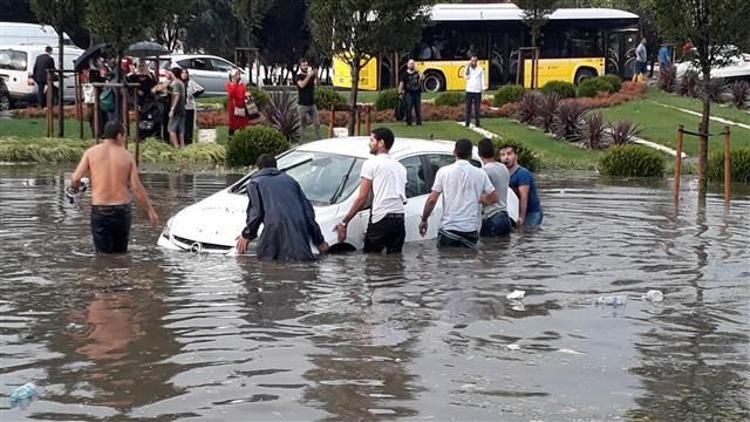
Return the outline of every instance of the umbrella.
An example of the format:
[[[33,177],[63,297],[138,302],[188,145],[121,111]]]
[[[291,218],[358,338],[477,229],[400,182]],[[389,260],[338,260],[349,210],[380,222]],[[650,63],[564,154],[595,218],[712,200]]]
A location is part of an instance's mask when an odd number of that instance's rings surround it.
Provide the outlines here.
[[[103,49],[107,47],[107,44],[103,43],[99,43],[90,47],[82,53],[79,57],[74,60],[74,70],[79,71],[83,65],[89,62],[89,60],[94,59],[100,55]]]
[[[126,51],[126,55],[127,54],[139,57],[149,57],[156,56],[169,55],[169,51],[161,45],[154,42],[146,41],[141,41],[143,42],[138,42],[131,45],[129,47]]]

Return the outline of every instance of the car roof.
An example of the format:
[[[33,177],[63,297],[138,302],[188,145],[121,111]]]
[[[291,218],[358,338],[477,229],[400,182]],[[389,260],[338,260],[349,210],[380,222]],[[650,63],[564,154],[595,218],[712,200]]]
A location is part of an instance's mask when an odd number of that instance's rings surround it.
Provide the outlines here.
[[[218,56],[213,55],[201,54],[173,54],[168,56],[162,56],[164,57],[168,57],[172,60],[181,60],[199,58],[218,59],[230,62],[226,59]]]
[[[5,50],[11,50],[36,53],[37,52],[45,52],[46,44],[21,44],[16,44],[4,45],[0,46],[0,49]],[[75,46],[65,45],[63,49],[64,53],[75,53],[79,55],[85,51]],[[50,47],[52,47],[53,51],[57,51],[59,46],[55,45]]]
[[[355,136],[353,137],[346,137],[325,139],[304,144],[298,147],[296,150],[314,152],[321,152],[363,158],[370,158],[369,145],[369,137],[361,136]],[[438,140],[427,140],[412,138],[406,138],[396,137],[390,152],[392,156],[399,157],[406,156],[416,152],[426,153],[431,152],[452,154],[454,147],[454,141]]]

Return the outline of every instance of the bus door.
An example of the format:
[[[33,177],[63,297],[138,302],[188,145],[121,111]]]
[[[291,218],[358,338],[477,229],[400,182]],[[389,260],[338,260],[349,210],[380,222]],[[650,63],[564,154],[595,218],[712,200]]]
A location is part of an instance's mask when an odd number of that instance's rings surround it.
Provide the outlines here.
[[[619,30],[609,31],[607,35],[607,53],[605,65],[606,73],[619,75],[622,79],[631,79],[634,72],[634,64],[635,48],[637,45],[637,29]]]

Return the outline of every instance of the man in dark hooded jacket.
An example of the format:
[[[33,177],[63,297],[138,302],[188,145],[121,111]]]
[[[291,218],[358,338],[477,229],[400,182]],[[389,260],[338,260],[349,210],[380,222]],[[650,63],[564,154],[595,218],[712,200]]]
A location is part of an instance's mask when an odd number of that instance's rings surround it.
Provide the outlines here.
[[[256,247],[257,258],[265,260],[292,260],[309,261],[315,259],[310,247],[311,242],[318,247],[319,253],[326,253],[329,247],[325,241],[319,226],[315,220],[314,210],[299,185],[293,178],[278,170],[275,158],[264,154],[259,157],[256,164],[260,170],[248,180],[246,188],[249,199],[247,211],[247,225],[237,239],[236,248],[239,253],[245,253],[249,242],[257,237],[260,225],[263,224],[263,229]]]

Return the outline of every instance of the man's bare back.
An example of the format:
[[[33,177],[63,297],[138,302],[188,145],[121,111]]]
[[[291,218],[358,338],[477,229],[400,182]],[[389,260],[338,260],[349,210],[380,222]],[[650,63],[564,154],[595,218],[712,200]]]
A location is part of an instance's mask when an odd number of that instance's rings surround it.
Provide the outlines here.
[[[122,147],[112,142],[105,142],[87,150],[82,160],[86,160],[90,175],[91,183],[92,205],[117,205],[130,203],[132,199],[130,191],[131,179],[131,174],[135,169],[135,164],[131,154]]]

